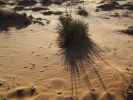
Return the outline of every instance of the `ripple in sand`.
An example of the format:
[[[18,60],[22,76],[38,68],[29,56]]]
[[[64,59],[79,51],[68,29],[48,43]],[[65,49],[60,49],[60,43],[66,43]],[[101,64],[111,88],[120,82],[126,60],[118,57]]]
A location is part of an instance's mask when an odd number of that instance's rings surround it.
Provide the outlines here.
[[[33,96],[33,95],[37,94],[37,92],[35,88],[33,87],[21,87],[17,88],[8,92],[7,97],[10,98],[15,98],[13,97],[17,98],[20,98],[29,96]]]

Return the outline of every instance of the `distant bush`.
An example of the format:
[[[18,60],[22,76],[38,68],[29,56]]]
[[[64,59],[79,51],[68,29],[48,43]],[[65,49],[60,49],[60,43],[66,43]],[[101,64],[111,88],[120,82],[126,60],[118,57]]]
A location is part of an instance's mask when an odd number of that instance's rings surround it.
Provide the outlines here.
[[[129,35],[133,35],[133,26],[129,26],[127,29],[120,31],[124,33],[125,33]]]
[[[45,6],[51,5],[52,2],[49,0],[42,0],[42,5]]]
[[[66,64],[66,69],[71,75],[71,82],[75,84],[72,84],[72,91],[73,93],[76,92],[77,88],[75,87],[78,86],[77,82],[75,81],[78,81],[76,77],[79,77],[81,73],[82,73],[87,76],[89,76],[85,74],[88,68],[88,67],[92,67],[94,71],[94,72],[97,76],[104,89],[105,89],[105,86],[103,81],[98,71],[94,66],[95,66],[95,58],[97,58],[101,59],[100,54],[99,56],[99,51],[101,50],[93,41],[89,36],[88,33],[88,25],[84,22],[82,20],[74,19],[70,16],[61,16],[59,19],[60,23],[57,28],[58,34],[59,34],[58,39],[58,45],[60,49],[60,54],[62,55],[65,66]],[[87,77],[85,79],[88,83],[89,78]],[[88,66],[84,67],[84,64],[88,64]],[[84,98],[87,100],[89,99]]]
[[[84,8],[79,7],[77,14],[83,16],[87,17],[88,15],[88,13],[86,9]]]
[[[0,31],[6,31],[10,29],[8,28],[15,27],[17,29],[25,28],[26,27],[30,25],[31,23],[31,21],[25,13],[23,14],[19,14],[15,12],[3,10],[0,10]]]
[[[91,56],[96,54],[96,52],[97,52],[95,43],[93,43],[93,42],[88,35],[88,24],[82,21],[77,19],[73,19],[73,18],[69,16],[63,17],[65,16],[61,16],[59,19],[60,23],[57,28],[57,31],[59,35],[58,38],[58,45],[61,50],[61,53],[64,57],[65,64],[69,65],[71,70],[75,72],[71,72],[74,73],[78,73],[79,68],[80,69],[78,64],[82,64],[82,62],[86,62],[90,59],[92,59],[92,57]]]
[[[21,6],[32,6],[36,4],[37,2],[34,0],[22,0],[18,2],[18,5]]]

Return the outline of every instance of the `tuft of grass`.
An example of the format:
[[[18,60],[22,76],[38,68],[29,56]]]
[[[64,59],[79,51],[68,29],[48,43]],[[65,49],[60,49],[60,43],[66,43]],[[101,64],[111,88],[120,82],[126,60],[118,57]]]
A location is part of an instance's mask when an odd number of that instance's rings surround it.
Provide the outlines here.
[[[133,26],[129,26],[125,31],[122,31],[130,35],[133,35]]]
[[[58,42],[59,42],[58,44],[61,49],[61,52],[64,57],[65,64],[69,66],[68,69],[68,70],[74,74],[80,72],[80,66],[83,62],[87,62],[89,59],[89,62],[91,62],[93,58],[93,54],[95,55],[97,51],[96,48],[96,44],[89,38],[88,33],[88,24],[80,20],[76,19],[74,19],[70,16],[61,16],[59,19],[60,23],[57,28],[58,34],[59,32]]]
[[[119,32],[129,35],[133,35],[133,26],[128,26],[127,28],[119,31]]]
[[[58,32],[60,36],[60,39],[61,43],[60,41],[61,45],[60,43],[61,48],[70,48],[74,46],[78,45],[82,43],[84,39],[88,37],[88,25],[85,23],[79,20],[76,20],[69,16],[65,17],[61,16],[59,19],[60,23],[57,28]]]
[[[93,87],[93,84],[91,84],[90,80],[87,72],[89,66],[96,75],[104,90],[107,91],[107,88],[105,83],[104,82],[103,78],[102,78],[97,66],[98,65],[99,67],[99,63],[98,63],[94,60],[99,60],[103,62],[105,64],[113,68],[108,62],[106,62],[100,54],[99,52],[103,51],[93,42],[93,41],[88,34],[88,24],[82,21],[77,19],[73,19],[72,17],[68,15],[69,16],[61,16],[59,19],[60,24],[58,24],[57,29],[58,35],[59,33],[58,40],[58,45],[60,49],[60,51],[59,51],[63,58],[64,63],[68,72],[70,72],[71,76],[71,84],[72,96],[75,96],[77,92],[78,86],[78,78],[79,78],[81,74],[85,76],[84,80],[86,83],[89,89]],[[107,93],[105,95],[105,99],[108,98],[111,100],[113,100],[114,99],[112,95]],[[118,70],[114,68],[122,77],[123,78],[125,79],[122,74]],[[86,100],[88,100],[87,98]]]
[[[84,8],[79,7],[78,11],[77,12],[78,15],[86,17],[88,16],[88,13],[86,9]]]
[[[86,67],[92,67],[94,72],[97,76],[100,82],[104,89],[106,89],[106,88],[100,74],[95,65],[97,63],[93,60],[95,60],[95,58],[101,59],[100,54],[99,56],[99,51],[101,51],[101,50],[92,40],[89,36],[88,33],[88,24],[80,20],[76,19],[74,19],[70,16],[61,16],[59,19],[60,24],[57,27],[57,31],[59,35],[58,38],[58,45],[60,49],[59,53],[60,52],[63,58],[64,63],[68,72],[70,72],[71,76],[72,89],[72,93],[74,96],[74,92],[76,94],[78,87],[77,80],[78,82],[77,77],[80,77],[80,73],[81,74],[88,76],[87,71],[86,73],[87,69],[84,65],[89,65]],[[86,77],[85,81],[90,87],[90,81],[88,77]]]
[[[47,6],[51,5],[52,2],[49,0],[42,0],[42,4],[43,6]]]

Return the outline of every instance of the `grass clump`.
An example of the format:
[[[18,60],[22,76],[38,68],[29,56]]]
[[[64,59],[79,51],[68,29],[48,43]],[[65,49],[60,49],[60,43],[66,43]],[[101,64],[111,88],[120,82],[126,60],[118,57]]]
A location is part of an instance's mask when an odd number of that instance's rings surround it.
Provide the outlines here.
[[[59,41],[60,39],[60,46],[65,49],[66,48],[70,48],[74,46],[80,45],[81,46],[80,44],[88,37],[88,25],[85,23],[79,20],[73,19],[73,18],[69,16],[65,17],[61,16],[59,19],[60,23],[57,28],[58,32],[60,36]]]
[[[72,72],[74,74],[80,72],[81,66],[78,65],[80,65],[84,62],[88,62],[86,61],[93,58],[91,56],[96,53],[95,42],[94,44],[90,38],[89,39],[88,32],[88,24],[83,22],[83,21],[76,19],[71,18],[73,17],[67,16],[61,16],[59,19],[60,23],[57,28],[57,30],[59,34],[58,40],[59,42],[58,44],[61,49],[61,52],[64,57],[65,64],[69,66],[68,69],[68,71]]]
[[[61,16],[59,19],[60,23],[57,28],[58,28],[58,32],[60,35],[63,43],[62,46],[68,46],[75,45],[79,43],[81,43],[82,39],[83,38],[87,38],[88,36],[88,25],[85,23],[79,20],[73,19],[73,18],[69,16],[65,17]],[[64,44],[65,43],[67,44]]]
[[[79,7],[78,11],[77,12],[78,15],[86,17],[88,16],[88,13],[86,9],[84,8]]]
[[[89,36],[88,33],[88,24],[80,20],[76,19],[74,19],[70,16],[61,16],[59,19],[60,24],[58,25],[57,30],[59,35],[58,38],[58,45],[60,49],[60,51],[59,51],[63,58],[64,64],[66,67],[66,69],[69,73],[70,71],[71,76],[72,90],[72,94],[73,96],[76,95],[78,87],[77,80],[78,82],[77,77],[80,77],[81,74],[88,76],[88,75],[86,72],[88,67],[92,67],[94,72],[97,76],[104,89],[105,89],[104,83],[98,71],[95,67],[96,62],[95,61],[94,62],[95,58],[100,58],[99,55],[100,48],[97,46]],[[90,82],[88,77],[86,77],[85,82],[87,82],[87,85]],[[87,67],[83,66],[86,65]]]

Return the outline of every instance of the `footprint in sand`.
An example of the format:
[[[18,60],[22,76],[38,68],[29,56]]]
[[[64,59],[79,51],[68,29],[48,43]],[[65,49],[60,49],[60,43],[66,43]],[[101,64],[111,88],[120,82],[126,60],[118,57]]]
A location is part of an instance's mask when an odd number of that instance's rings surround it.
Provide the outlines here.
[[[2,92],[4,91],[0,91],[0,100],[7,100],[5,93]]]
[[[105,92],[104,92],[100,95],[99,100],[123,100],[125,99],[121,96],[117,94],[115,95],[116,94],[109,92],[111,93]]]
[[[97,93],[93,91],[89,91],[89,92],[84,93],[80,100],[97,100],[98,98],[98,94]]]
[[[8,92],[7,95],[8,98],[21,98],[35,95],[36,94],[37,94],[36,88],[32,87],[20,87],[18,88],[17,88]]]
[[[6,80],[0,79],[0,92],[5,90],[9,90],[10,86],[9,88],[9,84],[7,84]],[[1,100],[1,99],[0,98],[0,100]]]
[[[67,82],[63,79],[58,78],[54,78],[50,80],[49,83],[50,87],[54,89],[60,90],[61,89],[65,89],[66,85]]]
[[[77,97],[67,96],[59,96],[54,99],[56,100],[78,100]]]
[[[50,100],[54,97],[52,95],[48,94],[40,94],[33,99],[34,100]]]
[[[5,97],[0,95],[0,100],[7,100],[7,98]]]

